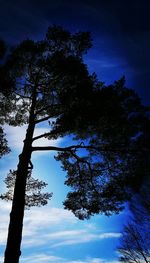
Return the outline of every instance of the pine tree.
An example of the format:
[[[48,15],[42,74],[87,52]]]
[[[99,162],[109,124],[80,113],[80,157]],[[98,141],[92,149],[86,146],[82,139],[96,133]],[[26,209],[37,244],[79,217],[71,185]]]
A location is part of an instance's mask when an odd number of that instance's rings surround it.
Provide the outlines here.
[[[11,99],[7,101],[11,114],[4,115],[4,121],[11,125],[18,126],[28,124],[22,152],[20,155],[16,175],[14,194],[8,234],[7,245],[5,253],[5,263],[18,263],[19,261],[25,203],[25,194],[28,176],[28,171],[32,153],[39,150],[48,151],[58,151],[56,159],[61,161],[63,168],[67,173],[66,184],[74,189],[69,193],[65,202],[65,208],[72,210],[77,217],[84,219],[96,213],[103,213],[107,215],[118,212],[123,209],[123,202],[130,199],[131,188],[137,191],[149,167],[147,154],[149,150],[145,146],[149,141],[149,134],[148,130],[149,124],[149,118],[147,114],[147,108],[142,105],[138,96],[131,90],[126,88],[124,78],[109,86],[98,81],[95,74],[90,75],[86,66],[83,61],[83,56],[91,46],[91,38],[88,32],[71,33],[58,26],[53,26],[48,29],[45,39],[41,41],[26,40],[11,51],[1,70],[4,76],[0,78],[0,86],[8,87]],[[31,144],[41,138],[56,139],[70,135],[75,142],[64,147],[44,146],[35,146]],[[45,121],[49,122],[50,128],[49,132],[34,137],[35,127]]]
[[[39,181],[39,180],[32,177],[31,174],[31,170],[28,171],[27,179],[25,197],[25,207],[26,209],[30,209],[31,207],[38,206],[38,207],[47,205],[48,201],[52,196],[52,193],[48,193],[47,191],[46,193],[40,192],[48,185],[43,181]],[[14,170],[10,170],[10,171],[5,179],[6,188],[9,190],[5,193],[0,195],[0,197],[2,200],[11,201],[13,200],[13,195],[16,177],[16,171]]]
[[[9,153],[10,150],[7,144],[7,141],[5,135],[4,130],[2,126],[0,126],[0,158],[5,154]],[[6,51],[6,46],[4,41],[0,39],[0,62],[2,61],[5,55]],[[0,113],[0,125],[4,124],[3,123],[3,108],[1,104]],[[6,99],[6,98],[2,92],[1,86],[1,82],[0,85],[0,98],[1,96],[0,100],[2,101],[2,98]],[[0,67],[0,75],[2,74],[1,69],[1,64]]]

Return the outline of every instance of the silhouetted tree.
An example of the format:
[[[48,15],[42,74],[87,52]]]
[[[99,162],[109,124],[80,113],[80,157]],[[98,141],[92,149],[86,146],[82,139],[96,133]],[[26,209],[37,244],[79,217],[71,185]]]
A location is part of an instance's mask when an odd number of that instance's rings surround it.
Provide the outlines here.
[[[0,110],[0,159],[5,153],[6,155],[9,151],[9,149],[7,143],[7,142],[3,128],[1,125],[3,124],[3,118],[2,116],[4,115],[3,108],[1,105]],[[5,42],[4,41],[0,39],[0,62],[3,59],[5,54],[6,50]],[[1,87],[0,90],[0,97],[2,98],[3,96],[3,94],[1,92]],[[0,67],[0,75],[1,73],[1,65]],[[2,101],[2,99],[0,100]]]
[[[139,226],[133,222],[125,226],[125,227],[122,234],[121,245],[118,250],[120,253],[121,254],[120,259],[121,262],[132,263],[149,263],[150,261],[150,245],[149,234],[147,231],[143,231],[143,229]]]
[[[19,261],[25,201],[25,193],[29,167],[32,152],[40,150],[58,152],[56,159],[61,161],[64,169],[67,173],[66,184],[72,187],[73,191],[69,193],[65,202],[65,208],[72,210],[76,216],[82,219],[86,218],[96,213],[104,213],[108,215],[122,210],[124,201],[130,199],[131,189],[138,190],[149,167],[149,150],[147,146],[149,142],[149,132],[146,131],[149,126],[149,118],[147,114],[147,108],[142,105],[138,96],[131,90],[126,88],[124,78],[107,87],[96,79],[95,74],[89,75],[87,68],[83,61],[83,56],[91,46],[90,34],[86,32],[71,34],[60,27],[52,26],[48,30],[44,40],[35,42],[31,40],[25,40],[11,52],[2,69],[4,77],[0,81],[0,85],[9,82],[11,89],[11,106],[13,110],[9,116],[5,116],[5,121],[11,125],[17,126],[26,123],[28,126],[22,152],[19,157],[19,161],[16,173],[15,187],[9,227],[7,245],[5,253],[5,263],[18,263]],[[32,146],[33,142],[41,138],[55,139],[70,135],[74,142],[63,147],[45,146]],[[35,137],[34,132],[35,126],[49,120],[50,131]]]
[[[150,178],[148,175],[144,180],[143,184],[141,186],[140,191],[133,196],[130,203],[130,207],[129,205],[131,211],[134,216],[134,219],[137,224],[145,226],[147,229],[147,233],[149,230],[149,236],[150,234],[150,201],[149,203],[150,197],[150,190],[149,192],[150,186]]]
[[[40,207],[41,206],[45,206],[48,202],[48,200],[52,197],[52,193],[45,193],[41,192],[43,188],[44,188],[48,185],[43,181],[39,181],[38,179],[34,179],[31,175],[31,170],[29,170],[28,173],[26,186],[25,199],[25,208],[28,209],[31,207],[36,206]],[[16,171],[11,169],[9,173],[5,179],[5,183],[8,190],[6,193],[0,195],[0,197],[2,200],[11,201],[13,200],[13,195],[16,177]]]
[[[121,262],[125,262],[132,263],[136,262],[139,263],[144,262],[149,263],[150,261],[150,207],[149,203],[150,197],[150,191],[149,193],[150,185],[150,178],[146,177],[140,189],[140,191],[133,196],[130,202],[130,206],[129,207],[132,214],[132,216],[130,219],[130,223],[129,223],[124,227],[121,240],[121,245],[119,249],[120,255],[121,253],[120,260]]]
[[[0,127],[0,158],[5,154],[10,152],[8,151],[10,151],[8,147],[6,137],[5,139],[5,134],[2,127]]]

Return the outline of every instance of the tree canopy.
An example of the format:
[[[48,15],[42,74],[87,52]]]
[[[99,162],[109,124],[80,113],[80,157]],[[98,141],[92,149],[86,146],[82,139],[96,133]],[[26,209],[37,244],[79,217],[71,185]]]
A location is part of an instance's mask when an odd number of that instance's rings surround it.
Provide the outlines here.
[[[6,155],[9,151],[8,144],[7,146],[7,141],[5,135],[4,130],[2,126],[3,122],[3,117],[4,113],[2,105],[1,104],[0,111],[0,159],[5,153]],[[0,62],[1,62],[5,55],[6,49],[5,43],[4,41],[0,39]],[[1,82],[0,85],[0,100],[2,104],[2,98],[4,98],[1,87]],[[1,70],[1,64],[0,67],[0,74],[2,77]],[[0,78],[1,80],[1,76]],[[5,98],[6,100],[6,97]]]
[[[40,41],[35,41],[27,39],[11,50],[0,69],[1,75],[0,79],[1,95],[0,99],[4,112],[2,122],[10,125],[19,126],[24,124],[28,125],[22,153],[19,157],[13,202],[12,215],[10,222],[10,231],[9,242],[17,230],[19,243],[21,239],[19,230],[14,226],[17,219],[21,229],[25,202],[25,192],[28,175],[28,171],[32,152],[40,150],[57,151],[56,160],[61,161],[63,168],[67,173],[66,183],[72,190],[68,193],[66,201],[64,202],[65,208],[70,209],[80,219],[88,218],[92,215],[102,213],[109,215],[113,213],[119,213],[123,208],[124,202],[130,199],[133,192],[138,192],[143,181],[149,176],[150,166],[149,154],[150,136],[150,129],[149,108],[144,106],[136,93],[126,87],[124,76],[113,84],[107,86],[98,80],[95,73],[89,74],[88,69],[84,62],[84,55],[92,45],[89,32],[80,32],[73,34],[58,26],[50,26],[44,39]],[[56,139],[70,135],[66,147],[42,146],[32,146],[33,142],[41,138]],[[49,132],[34,136],[36,126],[45,122],[49,122]],[[6,251],[10,261],[12,260],[9,254],[14,254],[11,244]],[[3,100],[6,91],[9,95],[7,100]],[[17,249],[17,258],[20,253]]]
[[[125,81],[124,77],[118,81],[111,85],[107,86],[103,83],[98,81],[95,74],[90,75],[83,61],[83,56],[92,45],[90,35],[88,32],[72,34],[60,27],[53,26],[48,29],[45,39],[41,41],[26,40],[16,47],[8,57],[3,69],[13,85],[11,87],[13,102],[11,106],[13,110],[13,114],[5,117],[6,122],[15,126],[29,123],[29,115],[33,98],[33,93],[35,93],[34,118],[35,125],[41,123],[46,120],[49,120],[50,132],[46,133],[34,138],[33,141],[37,140],[43,137],[54,139],[68,135],[72,135],[75,142],[70,148],[60,149],[56,159],[61,161],[63,168],[67,173],[67,177],[66,184],[74,189],[69,193],[65,202],[65,207],[71,209],[78,217],[82,218],[87,217],[95,213],[103,212],[109,214],[120,211],[125,200],[129,200],[131,188],[138,191],[142,181],[149,171],[149,150],[148,146],[150,142],[149,133],[149,122],[148,109],[142,105],[141,101],[137,94],[132,90],[125,87]],[[32,147],[33,152],[41,149],[37,147]]]

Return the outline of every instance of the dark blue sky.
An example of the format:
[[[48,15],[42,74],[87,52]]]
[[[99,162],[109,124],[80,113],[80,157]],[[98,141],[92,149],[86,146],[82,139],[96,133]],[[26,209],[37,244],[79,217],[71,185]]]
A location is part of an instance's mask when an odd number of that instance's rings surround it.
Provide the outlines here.
[[[128,86],[134,88],[142,97],[145,103],[149,105],[150,91],[149,85],[150,81],[150,19],[150,0],[101,0],[78,0],[74,1],[64,0],[57,0],[53,1],[49,0],[38,1],[32,0],[0,0],[0,36],[4,38],[8,43],[16,43],[25,38],[32,38],[37,39],[42,37],[46,31],[47,27],[51,24],[59,24],[72,31],[82,31],[87,30],[91,32],[93,39],[93,47],[87,56],[86,61],[92,71],[96,71],[100,79],[109,83],[112,82],[124,74],[126,78]]]

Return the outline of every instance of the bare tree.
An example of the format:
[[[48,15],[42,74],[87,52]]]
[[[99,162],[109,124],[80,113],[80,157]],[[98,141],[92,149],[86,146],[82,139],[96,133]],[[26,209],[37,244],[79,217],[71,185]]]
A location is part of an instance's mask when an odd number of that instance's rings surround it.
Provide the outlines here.
[[[145,231],[144,230],[142,226],[141,229],[138,225],[133,222],[129,223],[124,227],[124,229],[121,240],[121,245],[118,250],[119,251],[121,255],[120,260],[121,262],[134,263],[150,263],[150,246],[149,233]]]

